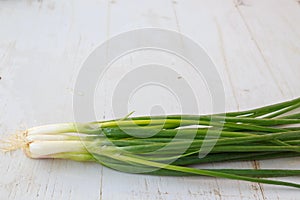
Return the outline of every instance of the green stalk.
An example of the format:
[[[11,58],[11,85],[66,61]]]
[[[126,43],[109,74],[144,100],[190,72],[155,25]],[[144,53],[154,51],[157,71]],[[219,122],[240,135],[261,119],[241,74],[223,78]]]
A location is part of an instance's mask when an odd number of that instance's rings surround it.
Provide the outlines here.
[[[298,188],[300,188],[300,184],[293,183],[281,181],[270,180],[257,178],[253,178],[245,176],[238,175],[225,173],[223,172],[214,171],[199,169],[192,168],[179,166],[167,165],[159,163],[131,157],[127,156],[112,154],[113,155],[109,154],[110,155],[105,155],[107,156],[117,160],[120,160],[126,162],[130,161],[131,162],[139,164],[158,168],[159,169],[166,169],[174,171],[182,172],[187,173],[199,175],[216,177],[232,179],[237,180],[241,180],[260,183],[276,185],[288,186]]]
[[[193,164],[232,161],[247,161],[280,158],[295,157],[300,156],[300,113],[295,111],[300,107],[300,98],[251,110],[208,115],[175,115],[130,117],[130,114],[120,119],[87,123],[68,123],[49,125],[31,128],[5,142],[11,145],[4,150],[13,150],[21,147],[30,158],[54,158],[97,162],[105,166],[121,171],[133,173],[141,173],[161,175],[187,176],[198,175],[225,178],[300,188],[300,184],[257,178],[257,177],[300,176],[300,170],[286,170],[274,169],[270,170],[260,169],[256,170],[248,169],[199,169],[186,166]],[[204,153],[208,154],[204,157],[198,157]]]

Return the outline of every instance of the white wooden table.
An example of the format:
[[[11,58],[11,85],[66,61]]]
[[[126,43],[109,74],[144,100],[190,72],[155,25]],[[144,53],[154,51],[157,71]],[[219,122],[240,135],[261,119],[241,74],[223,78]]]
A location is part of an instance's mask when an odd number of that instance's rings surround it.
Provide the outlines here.
[[[226,110],[238,110],[256,107],[300,96],[300,2],[296,0],[246,0],[234,1],[230,0],[218,1],[177,0],[169,1],[162,0],[143,1],[135,0],[125,1],[115,0],[63,1],[57,0],[41,1],[25,0],[23,1],[0,1],[0,133],[2,138],[13,132],[37,125],[73,121],[72,101],[77,73],[86,57],[100,44],[112,36],[130,30],[147,27],[158,27],[177,31],[188,36],[203,46],[216,65],[224,84],[226,99]],[[25,157],[22,152],[18,151],[0,156],[0,199],[165,199],[299,199],[300,191],[293,189],[245,182],[203,177],[184,178],[148,176],[120,173],[92,163],[80,163],[62,160],[32,160]],[[297,169],[300,163],[298,158],[256,162],[261,168],[278,167]],[[254,162],[237,163],[206,165],[206,167],[234,167],[253,168]],[[103,106],[98,114],[103,118],[113,117],[110,106]],[[117,67],[111,79],[117,78],[123,73]],[[151,107],[151,102],[145,100],[144,107]],[[284,180],[299,181],[299,178],[285,178]],[[167,98],[161,100],[168,103]]]

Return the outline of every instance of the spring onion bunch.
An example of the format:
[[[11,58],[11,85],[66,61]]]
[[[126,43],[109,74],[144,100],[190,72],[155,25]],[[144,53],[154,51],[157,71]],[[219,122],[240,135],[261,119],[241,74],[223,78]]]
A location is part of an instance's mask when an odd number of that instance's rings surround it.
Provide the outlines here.
[[[276,180],[267,178],[273,177],[296,176],[300,175],[300,170],[266,169],[199,169],[202,163],[233,161],[248,161],[289,157],[296,157],[300,155],[300,113],[296,111],[300,106],[300,98],[273,105],[245,111],[208,115],[177,115],[134,117],[128,116],[122,119],[87,123],[69,123],[39,126],[27,130],[6,141],[9,145],[4,149],[8,151],[22,148],[29,158],[52,158],[69,159],[77,161],[93,161],[115,170],[131,173],[177,176],[207,176],[224,178],[300,188],[300,184]]]

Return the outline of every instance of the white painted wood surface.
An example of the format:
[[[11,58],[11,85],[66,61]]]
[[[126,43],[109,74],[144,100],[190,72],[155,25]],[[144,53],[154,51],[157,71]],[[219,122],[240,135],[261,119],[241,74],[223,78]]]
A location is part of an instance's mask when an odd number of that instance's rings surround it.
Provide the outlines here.
[[[273,0],[205,1],[163,1],[159,0],[147,1],[132,0],[128,1],[113,0],[109,1],[96,0],[82,1],[61,1],[57,0],[41,1],[25,0],[23,1],[0,1],[0,133],[2,138],[10,133],[37,125],[69,121],[73,120],[72,100],[74,83],[82,62],[99,44],[114,35],[134,29],[146,27],[158,27],[177,31],[188,36],[203,46],[216,64],[224,84],[226,95],[226,110],[232,110],[252,108],[300,96],[300,3],[295,0]],[[203,177],[183,178],[134,175],[116,172],[93,163],[82,163],[60,160],[31,160],[25,157],[21,151],[0,156],[0,199],[153,199],[296,199],[300,192],[294,189],[290,189],[244,182]],[[300,159],[283,159],[279,160],[259,162],[260,167],[272,167],[299,168]],[[254,163],[245,162],[208,165],[204,167],[253,167]],[[98,114],[103,118],[109,118],[113,115],[111,108],[105,105],[104,100],[102,109]],[[116,67],[114,76],[108,79],[107,86],[122,74],[122,70]],[[285,178],[285,180],[299,181],[299,178]],[[161,98],[166,102],[170,100]]]

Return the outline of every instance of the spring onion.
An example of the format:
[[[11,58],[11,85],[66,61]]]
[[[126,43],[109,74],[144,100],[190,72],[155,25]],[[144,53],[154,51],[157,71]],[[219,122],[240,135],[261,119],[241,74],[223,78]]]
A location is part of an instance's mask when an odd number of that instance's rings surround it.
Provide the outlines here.
[[[300,156],[300,113],[296,111],[300,106],[300,98],[289,101],[246,111],[232,112],[209,115],[177,115],[133,117],[127,116],[121,119],[86,123],[69,123],[46,125],[32,128],[15,135],[7,140],[3,141],[7,144],[3,150],[10,151],[22,148],[29,158],[51,158],[68,159],[78,161],[90,161],[97,162],[105,166],[122,172],[174,176],[208,176],[285,186],[300,188],[300,184],[270,179],[265,179],[271,177],[300,176],[300,170],[268,169],[198,169],[201,164],[206,163],[232,161],[249,161]]]

